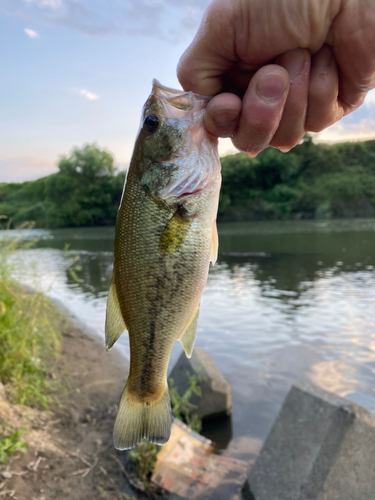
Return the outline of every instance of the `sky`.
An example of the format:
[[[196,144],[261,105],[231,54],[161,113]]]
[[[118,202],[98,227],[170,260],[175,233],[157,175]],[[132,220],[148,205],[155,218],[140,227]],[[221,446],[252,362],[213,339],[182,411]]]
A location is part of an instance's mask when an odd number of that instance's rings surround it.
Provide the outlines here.
[[[35,179],[56,171],[59,158],[70,153],[72,148],[95,142],[112,153],[119,168],[125,168],[130,160],[143,104],[150,92],[152,79],[156,78],[169,87],[180,88],[176,75],[176,67],[181,54],[192,40],[209,0],[0,0],[0,182],[14,182]],[[332,142],[375,138],[375,91],[371,91],[361,108],[315,137],[316,141]],[[235,152],[230,140],[220,141],[220,155]]]

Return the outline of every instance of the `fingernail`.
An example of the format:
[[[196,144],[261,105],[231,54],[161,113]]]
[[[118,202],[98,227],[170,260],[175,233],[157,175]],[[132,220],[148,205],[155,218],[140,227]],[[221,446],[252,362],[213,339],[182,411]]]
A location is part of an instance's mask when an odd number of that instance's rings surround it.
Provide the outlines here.
[[[226,126],[236,122],[237,119],[239,115],[239,113],[235,111],[231,111],[227,110],[225,111],[219,111],[214,114],[212,118],[214,122],[220,126]]]
[[[256,91],[259,97],[269,102],[275,102],[281,99],[287,88],[287,83],[285,79],[281,76],[277,74],[267,74],[258,82]]]

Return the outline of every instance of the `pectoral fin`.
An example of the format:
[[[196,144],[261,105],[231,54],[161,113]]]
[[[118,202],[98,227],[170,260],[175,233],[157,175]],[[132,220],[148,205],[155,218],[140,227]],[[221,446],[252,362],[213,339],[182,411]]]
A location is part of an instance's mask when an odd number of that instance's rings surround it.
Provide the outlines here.
[[[196,338],[197,327],[197,323],[199,312],[199,304],[194,311],[185,329],[181,335],[178,339],[182,346],[184,350],[187,357],[190,358],[192,354]]]
[[[184,242],[188,232],[191,222],[191,218],[187,216],[181,215],[180,211],[177,210],[173,216],[167,224],[162,234],[159,246],[159,250],[162,255],[166,255],[177,252]]]
[[[112,277],[109,293],[107,300],[106,319],[105,326],[106,348],[108,350],[110,350],[114,344],[126,329],[126,325],[122,316],[118,299],[115,284],[114,278]]]
[[[215,262],[216,264],[218,253],[218,244],[219,244],[216,220],[214,220],[212,228],[211,250],[210,256],[210,260],[214,266]]]

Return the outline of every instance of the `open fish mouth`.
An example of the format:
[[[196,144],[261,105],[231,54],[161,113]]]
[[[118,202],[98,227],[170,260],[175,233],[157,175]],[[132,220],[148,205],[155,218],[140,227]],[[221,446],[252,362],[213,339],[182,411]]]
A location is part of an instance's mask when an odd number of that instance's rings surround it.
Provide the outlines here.
[[[192,92],[191,91],[185,92],[181,90],[175,89],[163,85],[156,79],[152,79],[152,94],[159,99],[168,101],[173,107],[186,111],[189,111],[195,108],[195,110],[204,109],[212,98],[213,97],[199,95]]]

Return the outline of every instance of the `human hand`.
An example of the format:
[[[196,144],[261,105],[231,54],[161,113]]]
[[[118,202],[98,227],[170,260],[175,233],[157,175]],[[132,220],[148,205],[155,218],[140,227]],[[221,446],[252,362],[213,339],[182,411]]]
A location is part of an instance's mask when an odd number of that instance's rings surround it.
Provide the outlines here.
[[[375,0],[214,0],[209,6],[193,41],[180,59],[177,74],[183,88],[204,95],[214,96],[206,108],[205,125],[208,131],[217,137],[231,137],[235,147],[253,156],[270,145],[286,152],[300,141],[306,131],[319,132],[359,107],[370,89],[375,86]]]

